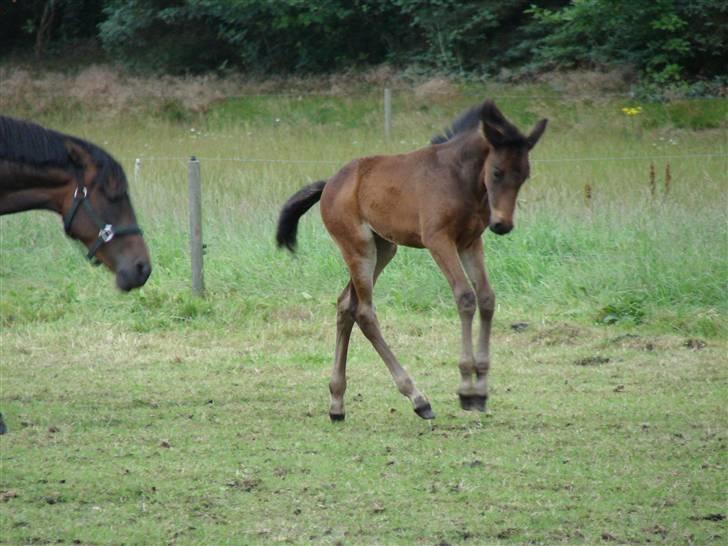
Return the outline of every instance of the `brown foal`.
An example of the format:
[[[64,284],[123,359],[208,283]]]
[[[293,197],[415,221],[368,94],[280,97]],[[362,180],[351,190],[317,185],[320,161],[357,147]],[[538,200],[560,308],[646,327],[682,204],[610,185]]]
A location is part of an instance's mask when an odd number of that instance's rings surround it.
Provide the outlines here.
[[[511,231],[518,191],[529,175],[529,153],[544,132],[548,120],[540,120],[527,137],[504,117],[492,101],[486,101],[458,118],[444,136],[435,137],[430,146],[406,154],[368,157],[353,160],[327,181],[317,182],[303,188],[287,201],[280,214],[277,235],[278,245],[294,250],[298,219],[318,201],[325,226],[339,247],[350,272],[350,281],[338,299],[336,346],[330,389],[331,397],[330,416],[333,421],[343,420],[347,353],[353,324],[357,324],[386,364],[400,392],[412,402],[415,412],[425,420],[436,417],[427,398],[419,391],[384,339],[372,304],[373,288],[378,276],[395,255],[398,245],[428,249],[451,286],[461,321],[460,385],[457,391],[463,409],[484,411],[488,394],[489,342],[495,299],[486,274],[481,236],[488,226],[495,234],[504,235]],[[476,308],[480,315],[480,327],[476,350],[473,349],[472,326]]]

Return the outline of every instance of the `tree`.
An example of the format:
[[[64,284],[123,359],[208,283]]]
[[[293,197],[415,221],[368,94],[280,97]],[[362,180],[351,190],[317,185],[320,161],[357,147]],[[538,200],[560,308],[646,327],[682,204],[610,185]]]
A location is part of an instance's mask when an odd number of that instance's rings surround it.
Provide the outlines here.
[[[584,66],[603,66],[613,64],[632,64],[651,81],[664,84],[677,82],[699,76],[708,77],[724,73],[720,65],[728,55],[728,2],[705,0],[574,0],[567,6],[556,10],[533,7],[528,11],[534,16],[534,24],[544,34],[535,43],[535,61],[542,68]]]

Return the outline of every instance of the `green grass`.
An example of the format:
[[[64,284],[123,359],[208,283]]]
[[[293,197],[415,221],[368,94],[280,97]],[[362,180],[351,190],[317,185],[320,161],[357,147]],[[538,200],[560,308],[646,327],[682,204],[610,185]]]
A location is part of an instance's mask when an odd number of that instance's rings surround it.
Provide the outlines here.
[[[204,117],[175,105],[153,117],[105,117],[93,112],[58,112],[42,121],[102,144],[124,163],[154,262],[154,273],[145,288],[126,295],[114,292],[112,275],[86,265],[80,248],[65,239],[59,218],[38,211],[0,218],[0,407],[12,432],[0,438],[0,541],[11,544],[60,542],[89,544],[350,543],[359,544],[638,543],[703,544],[725,542],[726,522],[709,519],[725,512],[728,240],[726,230],[727,158],[697,156],[727,154],[725,121],[696,126],[675,115],[713,120],[726,101],[698,102],[664,115],[669,106],[645,105],[643,114],[627,119],[616,100],[502,99],[503,111],[522,125],[547,115],[552,123],[533,154],[532,179],[523,190],[514,232],[507,237],[485,236],[487,265],[498,297],[489,414],[462,413],[456,401],[459,326],[449,287],[426,252],[402,248],[377,285],[376,302],[385,335],[439,414],[433,425],[417,419],[371,347],[358,332],[353,338],[348,371],[347,421],[339,427],[328,423],[328,376],[334,340],[335,300],[346,279],[345,269],[314,208],[301,222],[297,257],[277,251],[272,242],[278,206],[299,186],[328,176],[351,157],[409,150],[423,144],[475,98],[466,94],[432,100],[395,93],[394,139],[382,141],[378,94],[344,97],[238,98],[219,103]],[[189,296],[185,157],[202,157],[206,299]],[[336,164],[233,162],[230,158],[328,160]],[[508,96],[546,95],[543,89],[498,89]],[[656,166],[657,195],[649,193],[650,162]],[[142,157],[141,179],[133,181],[133,158]],[[517,334],[508,325],[526,320],[530,327]],[[672,171],[669,192],[663,188],[666,162]],[[628,156],[644,159],[566,161]],[[584,200],[584,185],[592,186],[591,203]]]

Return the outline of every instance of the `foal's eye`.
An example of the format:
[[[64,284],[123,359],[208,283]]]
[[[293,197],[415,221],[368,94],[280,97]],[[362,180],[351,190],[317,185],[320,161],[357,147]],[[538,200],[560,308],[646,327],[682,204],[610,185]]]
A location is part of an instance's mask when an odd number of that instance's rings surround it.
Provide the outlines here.
[[[495,180],[499,180],[503,178],[504,172],[504,171],[498,168],[495,168],[493,171],[493,176]]]

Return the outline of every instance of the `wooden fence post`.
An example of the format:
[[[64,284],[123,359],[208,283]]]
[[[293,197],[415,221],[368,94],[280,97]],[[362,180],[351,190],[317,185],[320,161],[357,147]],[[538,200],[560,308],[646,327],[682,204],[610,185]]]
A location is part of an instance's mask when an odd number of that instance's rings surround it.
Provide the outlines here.
[[[391,90],[388,88],[384,88],[384,133],[386,141],[390,140],[391,134]]]
[[[665,171],[664,188],[664,195],[666,196],[669,194],[671,182],[671,176],[670,165],[669,160],[666,165]]]
[[[141,162],[141,158],[137,158],[135,159],[134,170],[134,180],[135,190],[140,176]]]
[[[593,192],[591,184],[587,183],[584,187],[584,198],[586,206],[588,207],[591,212],[592,206],[592,202]]]
[[[192,292],[194,296],[202,297],[204,293],[203,258],[202,219],[201,194],[201,175],[200,164],[195,156],[191,156],[188,169],[189,189],[190,238],[191,269],[192,273]]]

